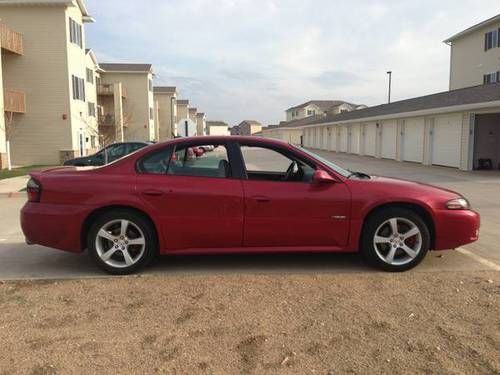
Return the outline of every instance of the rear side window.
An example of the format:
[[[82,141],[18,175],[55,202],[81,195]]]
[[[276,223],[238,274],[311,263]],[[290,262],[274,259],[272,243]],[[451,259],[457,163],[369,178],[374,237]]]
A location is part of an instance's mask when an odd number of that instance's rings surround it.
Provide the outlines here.
[[[171,159],[167,174],[177,176],[193,176],[200,177],[227,178],[231,177],[231,169],[227,150],[225,145],[205,145],[203,146],[183,146],[177,147]]]
[[[137,168],[139,173],[148,174],[167,174],[168,166],[171,156],[173,148],[171,147],[167,147],[157,151],[148,154],[138,161]]]

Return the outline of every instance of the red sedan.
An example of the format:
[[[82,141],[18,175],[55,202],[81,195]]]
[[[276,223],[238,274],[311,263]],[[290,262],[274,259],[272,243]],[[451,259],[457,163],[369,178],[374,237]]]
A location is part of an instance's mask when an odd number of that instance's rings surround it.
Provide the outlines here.
[[[147,147],[103,167],[62,167],[32,173],[28,186],[28,200],[21,212],[21,223],[27,242],[78,253],[88,249],[99,266],[112,274],[125,274],[133,272],[144,266],[158,254],[186,254],[284,252],[360,252],[371,264],[388,271],[403,271],[416,266],[430,250],[451,249],[477,240],[480,220],[478,214],[470,209],[468,201],[458,193],[419,183],[375,176],[345,170],[307,150],[280,141],[251,137],[234,137],[181,138]],[[192,158],[192,147],[214,145],[214,151],[201,158]]]

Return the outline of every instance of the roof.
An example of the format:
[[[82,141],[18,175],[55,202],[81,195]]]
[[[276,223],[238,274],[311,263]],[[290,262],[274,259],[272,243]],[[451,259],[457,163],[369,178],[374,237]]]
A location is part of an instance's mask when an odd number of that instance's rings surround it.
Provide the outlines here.
[[[179,99],[175,102],[179,105],[189,105],[189,100],[181,99]]]
[[[477,104],[481,103],[498,102],[494,105],[500,105],[500,82],[494,84],[482,85],[438,93],[429,95],[366,108],[334,115],[323,116],[319,115],[283,123],[278,127],[286,128],[345,121],[360,120],[368,118],[377,117],[435,109]]]
[[[255,120],[246,120],[242,121],[239,125],[236,126],[240,126],[245,123],[246,123],[250,125],[256,125],[261,126],[263,125],[259,122]]]
[[[100,66],[104,71],[109,72],[115,72],[136,73],[152,73],[152,64],[122,63],[101,63]]]
[[[205,115],[206,114],[202,112],[198,112],[196,116],[199,117],[204,117]]]
[[[71,0],[0,0],[0,6],[3,5],[28,6],[32,5],[53,6],[74,6],[75,1]],[[94,20],[89,13],[85,5],[84,0],[76,0],[76,4],[77,4],[80,9],[81,13],[82,13],[84,22],[94,22]]]
[[[157,86],[153,87],[153,92],[156,94],[172,94],[176,92],[176,87],[172,86]]]
[[[488,26],[495,23],[500,22],[500,14],[497,15],[492,17],[486,20],[472,26],[452,36],[443,42],[448,44],[451,43],[456,40],[476,31],[480,29]]]
[[[310,105],[315,105],[321,109],[323,111],[327,111],[333,107],[339,106],[339,105],[343,104],[347,104],[355,106],[358,106],[355,104],[350,103],[340,100],[311,100],[309,101],[304,103],[290,108],[285,111],[288,111],[298,109],[306,107]]]
[[[193,107],[191,107],[191,109],[190,107],[188,111],[191,112],[197,112],[197,108]]]
[[[222,121],[207,121],[206,124],[207,127],[212,126],[221,126],[228,127],[230,126],[226,123]]]

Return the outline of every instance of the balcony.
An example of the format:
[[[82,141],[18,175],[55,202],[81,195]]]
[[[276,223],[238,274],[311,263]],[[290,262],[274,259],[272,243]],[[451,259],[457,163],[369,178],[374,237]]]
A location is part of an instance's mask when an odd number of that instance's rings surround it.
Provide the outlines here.
[[[4,91],[4,112],[21,113],[26,113],[26,100],[25,93],[18,91],[8,89]]]
[[[23,36],[19,33],[12,30],[5,25],[0,23],[0,40],[1,48],[7,52],[19,55],[23,55],[24,50],[23,49]]]
[[[114,84],[98,84],[97,87],[97,94],[101,96],[113,96],[114,94]],[[127,96],[127,91],[122,85],[122,98],[126,98]]]
[[[100,114],[98,117],[98,125],[104,127],[116,126],[115,125],[115,119],[114,115],[108,114]]]

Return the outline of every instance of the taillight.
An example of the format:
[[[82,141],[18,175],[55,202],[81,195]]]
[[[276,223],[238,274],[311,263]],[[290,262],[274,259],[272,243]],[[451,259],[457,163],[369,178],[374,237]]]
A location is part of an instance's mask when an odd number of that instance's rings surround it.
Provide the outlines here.
[[[39,182],[32,178],[31,177],[27,184],[27,193],[28,201],[31,202],[40,202],[41,194],[41,185]]]

